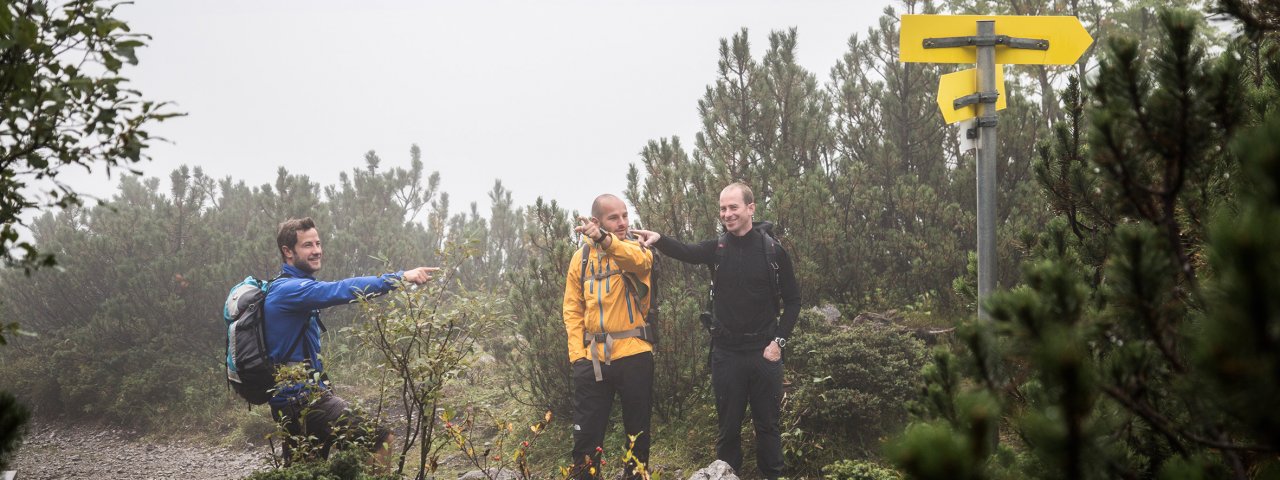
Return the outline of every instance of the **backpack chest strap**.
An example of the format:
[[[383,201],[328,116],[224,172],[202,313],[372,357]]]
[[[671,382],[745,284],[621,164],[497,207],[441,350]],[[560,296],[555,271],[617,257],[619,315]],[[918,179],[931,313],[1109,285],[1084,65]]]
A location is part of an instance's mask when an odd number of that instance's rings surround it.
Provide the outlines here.
[[[624,272],[621,270],[613,269],[609,269],[602,272],[595,273],[588,276],[588,278],[598,281],[603,280],[611,276],[615,275],[619,275]]]

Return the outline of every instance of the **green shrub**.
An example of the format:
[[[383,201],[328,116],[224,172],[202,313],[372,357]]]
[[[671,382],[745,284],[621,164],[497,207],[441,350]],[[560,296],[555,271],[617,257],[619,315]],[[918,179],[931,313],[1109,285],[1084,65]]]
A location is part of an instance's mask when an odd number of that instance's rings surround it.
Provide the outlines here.
[[[571,382],[562,307],[566,270],[576,247],[568,236],[571,226],[568,213],[554,202],[544,203],[540,197],[537,203],[526,211],[526,223],[534,227],[526,232],[526,243],[531,246],[526,264],[513,273],[506,275],[510,287],[508,303],[513,309],[515,335],[510,335],[510,341],[499,342],[500,348],[509,348],[517,353],[497,357],[508,372],[507,390],[512,397],[537,410],[550,409],[556,418],[571,418]]]
[[[828,480],[899,480],[903,478],[900,473],[892,469],[883,467],[874,463],[852,460],[840,460],[822,468],[823,479]]]
[[[256,472],[244,480],[371,480],[394,479],[398,477],[390,475],[375,475],[366,471],[369,454],[361,449],[352,449],[336,453],[328,461],[302,462],[286,467],[271,470]]]
[[[4,360],[8,368],[0,375],[0,383],[10,386],[25,402],[36,406],[40,415],[66,415],[73,418],[86,418],[145,429],[167,420],[207,419],[211,413],[224,410],[231,398],[225,391],[215,364],[211,365],[208,359],[214,352],[199,356],[176,352],[174,345],[181,341],[176,333],[114,338],[106,342],[89,327],[70,332],[64,337],[47,335],[15,343],[15,348],[6,353]],[[29,352],[51,352],[40,356]]]
[[[842,319],[832,322],[822,321],[816,311],[806,311],[788,352],[788,379],[795,385],[784,413],[784,445],[790,464],[801,473],[815,474],[820,466],[838,459],[875,457],[882,438],[902,428],[908,419],[907,403],[917,397],[921,383],[920,373],[927,356],[925,345],[907,329],[871,322],[854,324]]]

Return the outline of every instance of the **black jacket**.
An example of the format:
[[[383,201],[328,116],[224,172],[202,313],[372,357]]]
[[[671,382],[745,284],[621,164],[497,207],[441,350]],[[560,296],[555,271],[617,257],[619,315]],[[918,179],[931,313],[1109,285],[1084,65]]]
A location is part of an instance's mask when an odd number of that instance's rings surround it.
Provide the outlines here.
[[[774,299],[770,298],[772,267],[766,262],[764,238],[757,223],[746,235],[739,237],[730,234],[725,249],[724,263],[716,269],[714,305],[715,315],[724,328],[735,334],[758,334],[747,340],[738,335],[712,338],[715,346],[733,350],[762,350],[775,337],[789,338],[796,323],[800,307],[800,296],[792,263],[785,250],[778,246],[775,256],[779,266],[778,279],[782,300],[780,321]],[[716,251],[719,238],[695,244],[687,244],[663,235],[654,245],[662,254],[687,263],[711,265],[717,263]],[[777,328],[772,330],[776,320]]]

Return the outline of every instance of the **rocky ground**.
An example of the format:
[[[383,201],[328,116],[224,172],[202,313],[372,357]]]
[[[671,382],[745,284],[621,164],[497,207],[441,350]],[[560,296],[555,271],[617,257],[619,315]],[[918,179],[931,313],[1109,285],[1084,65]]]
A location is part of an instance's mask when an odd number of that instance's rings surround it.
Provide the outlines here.
[[[143,479],[222,480],[241,479],[258,470],[267,469],[267,447],[257,447],[235,450],[180,440],[145,440],[133,431],[108,428],[45,423],[33,425],[11,468],[16,471],[16,480],[73,479]],[[738,480],[724,462],[716,462],[707,468],[694,473],[693,480]],[[475,470],[459,477],[465,479],[486,477]],[[682,471],[666,473],[663,478],[684,478]],[[498,478],[514,478],[513,474],[504,471]]]
[[[153,441],[142,440],[132,431],[87,427],[75,428],[63,425],[45,424],[34,425],[17,455],[15,465],[11,466],[17,473],[15,480],[68,479],[182,479],[187,480],[220,479],[240,479],[266,466],[266,447],[237,451],[179,440]]]

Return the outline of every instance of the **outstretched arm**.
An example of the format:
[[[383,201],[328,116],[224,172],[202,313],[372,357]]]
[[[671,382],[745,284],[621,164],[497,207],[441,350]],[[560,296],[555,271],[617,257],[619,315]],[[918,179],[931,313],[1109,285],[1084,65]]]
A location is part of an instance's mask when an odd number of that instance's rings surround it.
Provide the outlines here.
[[[376,296],[392,291],[396,286],[396,280],[417,284],[421,284],[431,280],[431,274],[440,269],[436,267],[418,267],[406,271],[384,274],[379,276],[354,277],[336,281],[321,281],[309,278],[301,279],[293,288],[276,290],[275,298],[279,301],[298,309],[313,309],[324,308],[351,303],[361,296]]]
[[[694,244],[686,244],[672,238],[663,236],[657,232],[639,229],[634,229],[630,232],[639,238],[642,244],[654,247],[667,256],[686,263],[699,264],[709,264],[715,262],[715,252],[718,240],[712,240]]]

